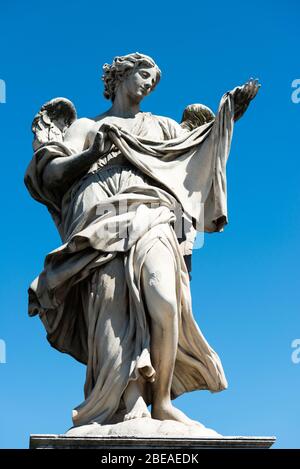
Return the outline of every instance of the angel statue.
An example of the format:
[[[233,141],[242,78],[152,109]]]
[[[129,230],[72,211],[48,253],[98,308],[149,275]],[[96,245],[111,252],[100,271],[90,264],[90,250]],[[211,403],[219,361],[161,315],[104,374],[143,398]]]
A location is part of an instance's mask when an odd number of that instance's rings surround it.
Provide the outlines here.
[[[25,183],[32,197],[47,207],[60,234],[62,244],[46,256],[44,270],[31,284],[29,290],[29,316],[39,315],[47,332],[47,339],[54,348],[71,356],[86,365],[85,400],[73,410],[73,427],[96,423],[103,425],[148,417],[159,421],[170,420],[190,425],[195,422],[172,404],[172,400],[184,393],[195,390],[222,391],[228,386],[219,357],[206,341],[193,317],[190,288],[191,255],[196,231],[220,232],[227,222],[226,191],[226,163],[229,153],[234,121],[241,117],[259,90],[258,81],[251,79],[245,84],[223,95],[216,116],[206,105],[194,104],[185,108],[181,125],[169,118],[141,111],[140,106],[143,99],[152,92],[160,80],[161,71],[151,57],[138,53],[115,57],[112,63],[103,65],[104,96],[112,103],[108,110],[94,118],[77,118],[74,105],[68,99],[56,98],[45,104],[33,120],[34,155],[26,171]]]

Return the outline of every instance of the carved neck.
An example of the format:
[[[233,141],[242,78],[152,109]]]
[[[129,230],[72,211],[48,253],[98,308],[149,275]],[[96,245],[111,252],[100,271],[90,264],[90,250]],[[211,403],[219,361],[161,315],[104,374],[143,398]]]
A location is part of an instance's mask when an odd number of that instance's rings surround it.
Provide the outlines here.
[[[137,114],[140,112],[140,102],[134,101],[128,95],[117,93],[117,94],[113,103],[112,107],[109,109],[108,114],[111,115],[118,117],[129,118],[133,118]]]

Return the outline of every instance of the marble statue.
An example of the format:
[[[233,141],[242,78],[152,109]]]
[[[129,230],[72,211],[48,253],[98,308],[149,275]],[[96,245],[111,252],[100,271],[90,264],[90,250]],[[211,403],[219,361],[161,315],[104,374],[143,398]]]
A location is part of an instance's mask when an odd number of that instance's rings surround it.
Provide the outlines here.
[[[34,156],[26,171],[25,183],[32,197],[47,207],[58,229],[63,244],[46,256],[44,270],[31,284],[29,290],[29,316],[39,315],[47,332],[47,338],[52,346],[86,365],[85,399],[73,412],[73,427],[94,423],[109,425],[136,419],[168,420],[190,425],[193,421],[173,405],[172,401],[181,394],[195,390],[222,391],[227,385],[220,359],[204,338],[193,317],[190,290],[191,255],[196,231],[221,232],[227,221],[226,190],[226,163],[229,152],[234,122],[241,117],[261,86],[253,79],[225,94],[222,98],[216,115],[206,106],[199,104],[190,105],[185,110],[180,124],[169,118],[140,111],[141,102],[159,83],[161,71],[151,57],[137,53],[115,57],[112,63],[103,65],[104,96],[112,103],[108,110],[94,118],[77,118],[75,106],[66,98],[56,98],[44,104],[33,120]],[[180,220],[182,229],[177,229]]]

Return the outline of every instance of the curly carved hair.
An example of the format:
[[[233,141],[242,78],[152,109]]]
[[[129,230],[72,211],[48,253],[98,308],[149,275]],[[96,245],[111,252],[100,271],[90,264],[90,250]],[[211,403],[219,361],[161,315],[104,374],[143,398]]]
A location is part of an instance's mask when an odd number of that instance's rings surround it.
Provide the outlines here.
[[[102,79],[104,83],[104,94],[103,92],[105,98],[114,101],[118,85],[123,78],[127,76],[138,68],[142,66],[146,68],[155,68],[156,72],[156,80],[152,89],[156,86],[159,81],[161,76],[161,72],[157,65],[151,57],[136,52],[128,55],[115,57],[111,65],[107,64],[103,64],[103,72]]]

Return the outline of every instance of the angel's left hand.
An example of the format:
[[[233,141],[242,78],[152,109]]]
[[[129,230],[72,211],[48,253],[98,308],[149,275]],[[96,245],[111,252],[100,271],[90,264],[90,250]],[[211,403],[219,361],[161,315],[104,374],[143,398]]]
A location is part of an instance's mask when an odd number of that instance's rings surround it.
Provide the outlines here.
[[[234,95],[235,113],[235,121],[242,116],[246,110],[251,100],[253,100],[257,94],[261,85],[257,79],[250,78],[245,84],[235,89]]]
[[[257,79],[250,78],[245,84],[241,86],[237,93],[240,99],[242,99],[246,101],[250,101],[255,98],[258,92],[261,85]]]

